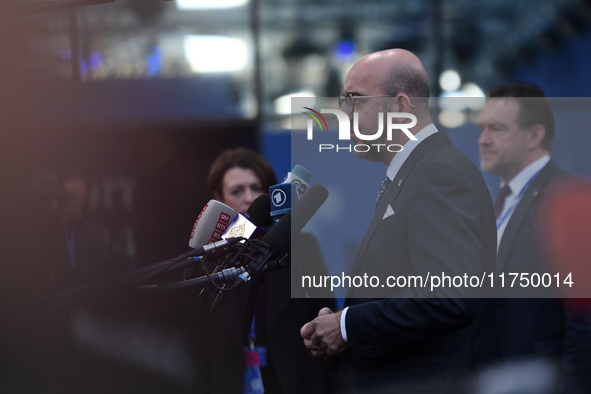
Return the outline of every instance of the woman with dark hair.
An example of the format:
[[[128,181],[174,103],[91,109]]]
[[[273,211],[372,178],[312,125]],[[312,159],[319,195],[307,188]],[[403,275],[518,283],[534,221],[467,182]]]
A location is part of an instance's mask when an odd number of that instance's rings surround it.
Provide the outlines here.
[[[269,187],[276,184],[276,178],[271,166],[259,153],[243,148],[239,148],[225,151],[217,157],[210,170],[207,181],[207,190],[215,199],[228,205],[236,211],[246,214],[251,203],[260,195],[267,192]]]
[[[244,287],[229,293],[222,304],[212,312],[203,310],[204,316],[200,316],[206,327],[201,342],[202,353],[198,355],[203,380],[199,385],[201,392],[220,394],[237,394],[259,392],[248,387],[253,383],[255,387],[258,382],[253,376],[245,375],[245,351],[253,347],[266,350],[266,365],[260,367],[264,392],[276,394],[323,393],[335,392],[336,373],[327,361],[314,358],[303,346],[299,332],[302,325],[316,316],[328,300],[312,300],[292,299],[290,290],[291,280],[289,268],[268,273],[258,284],[250,282]],[[268,192],[268,188],[276,183],[276,177],[269,163],[259,153],[243,148],[223,151],[212,164],[207,181],[207,189],[214,198],[228,205],[238,212],[246,213],[251,203],[260,195]],[[255,317],[252,321],[246,312],[250,297],[256,301]]]

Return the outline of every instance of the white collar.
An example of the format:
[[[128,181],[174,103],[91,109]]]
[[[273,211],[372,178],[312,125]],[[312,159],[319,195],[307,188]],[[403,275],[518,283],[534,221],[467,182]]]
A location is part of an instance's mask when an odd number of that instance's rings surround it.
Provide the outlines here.
[[[509,182],[509,186],[513,195],[519,195],[521,191],[533,176],[543,168],[550,160],[549,155],[546,155],[531,163],[522,170]]]
[[[393,158],[388,167],[386,174],[390,180],[394,180],[398,172],[406,160],[419,143],[438,131],[434,124],[431,123],[416,134],[415,136],[418,140],[410,140],[406,142],[403,146],[403,150],[395,154]]]

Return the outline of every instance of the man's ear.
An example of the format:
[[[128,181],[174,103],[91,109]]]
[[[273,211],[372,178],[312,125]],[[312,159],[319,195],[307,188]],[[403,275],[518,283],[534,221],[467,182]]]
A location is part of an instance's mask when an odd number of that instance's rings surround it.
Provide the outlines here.
[[[530,138],[529,144],[528,142],[528,147],[532,150],[540,146],[546,134],[546,132],[545,128],[541,124],[537,124],[530,128],[531,129],[527,132]]]
[[[406,113],[412,113],[413,108],[409,97],[405,94],[399,93],[394,99],[395,103],[397,104],[398,110],[397,112]],[[410,119],[404,117],[401,118],[394,118],[394,122],[397,124],[401,124],[410,123]]]
[[[397,95],[396,99],[400,109],[400,112],[404,112],[411,113],[414,107],[410,98],[405,94],[401,93]]]

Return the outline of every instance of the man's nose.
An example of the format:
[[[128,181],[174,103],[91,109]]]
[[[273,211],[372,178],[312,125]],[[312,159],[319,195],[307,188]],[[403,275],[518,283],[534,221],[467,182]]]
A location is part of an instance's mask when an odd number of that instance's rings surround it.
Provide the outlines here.
[[[482,130],[479,137],[478,141],[478,145],[481,146],[487,146],[491,144],[491,139],[489,134],[486,130]]]
[[[339,109],[340,110],[346,114],[350,119],[352,118],[352,114],[350,110],[349,109],[349,105],[348,105],[346,100],[344,100],[340,106]]]

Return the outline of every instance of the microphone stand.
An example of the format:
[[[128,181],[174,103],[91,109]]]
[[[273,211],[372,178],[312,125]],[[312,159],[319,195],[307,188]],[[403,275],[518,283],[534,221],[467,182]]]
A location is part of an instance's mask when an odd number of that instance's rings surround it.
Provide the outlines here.
[[[252,283],[249,289],[247,303],[244,317],[243,338],[249,338],[249,335],[257,307],[260,287],[265,277],[266,272],[273,270],[289,267],[291,262],[289,245],[277,242],[277,233],[274,238],[270,237],[269,242],[276,246],[273,248],[265,242],[257,240],[245,240],[234,254],[224,259],[224,263],[215,268],[229,267],[211,275],[205,268],[206,276],[165,285],[147,285],[140,288],[162,291],[178,290],[199,285],[206,287],[211,284],[218,290],[210,306],[210,312],[216,309],[223,301],[227,293],[243,286],[248,282]],[[283,221],[279,234],[288,232],[290,221]],[[280,259],[272,259],[277,250],[288,250],[281,253]],[[285,216],[291,218],[290,211]]]
[[[236,268],[230,267],[215,273],[177,282],[166,284],[158,284],[158,283],[136,286],[135,289],[140,290],[163,291],[161,292],[182,290],[199,288],[203,289],[208,287],[213,283],[219,286],[232,285],[241,274],[246,272],[249,268],[241,267]],[[265,273],[285,268],[289,268],[290,265],[286,258],[276,260],[270,260],[268,265],[269,269],[265,270]],[[228,291],[234,290],[241,287],[239,284],[238,286],[228,287]],[[264,276],[264,272],[260,275],[252,275],[253,280],[255,276]]]

